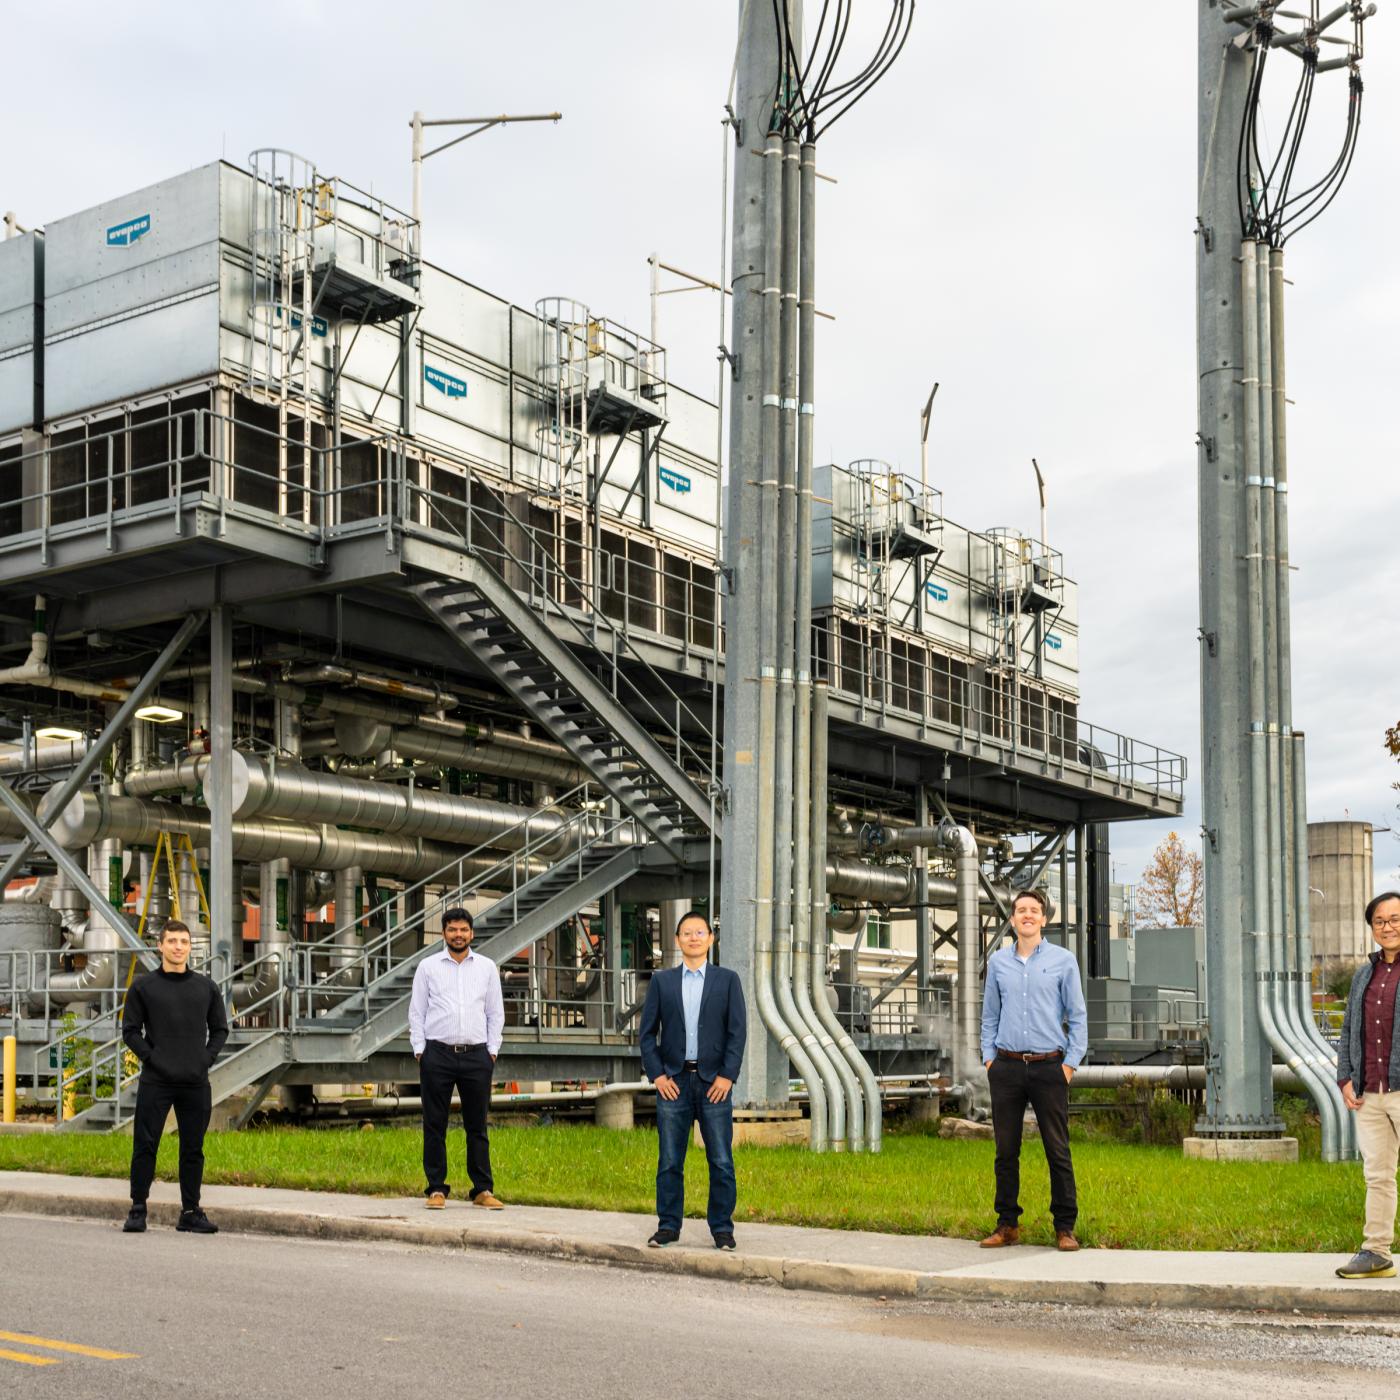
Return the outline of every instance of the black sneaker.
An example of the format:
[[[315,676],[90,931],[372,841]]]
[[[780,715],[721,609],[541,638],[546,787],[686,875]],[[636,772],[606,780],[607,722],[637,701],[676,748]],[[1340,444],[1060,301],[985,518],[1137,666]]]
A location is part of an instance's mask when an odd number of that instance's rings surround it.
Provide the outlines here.
[[[145,1203],[137,1203],[133,1202],[122,1227],[123,1232],[128,1233],[146,1232],[147,1227],[147,1209]]]
[[[659,1228],[648,1240],[648,1246],[654,1248],[662,1248],[677,1242],[680,1237],[679,1231]]]
[[[1372,1251],[1362,1249],[1348,1263],[1335,1271],[1337,1276],[1346,1279],[1385,1278],[1396,1276],[1396,1268],[1392,1259]]]
[[[734,1233],[716,1233],[713,1237],[714,1247],[720,1250],[733,1251],[737,1249]]]
[[[218,1233],[218,1227],[210,1221],[202,1209],[197,1208],[193,1210],[182,1210],[176,1227],[177,1231],[205,1234]]]

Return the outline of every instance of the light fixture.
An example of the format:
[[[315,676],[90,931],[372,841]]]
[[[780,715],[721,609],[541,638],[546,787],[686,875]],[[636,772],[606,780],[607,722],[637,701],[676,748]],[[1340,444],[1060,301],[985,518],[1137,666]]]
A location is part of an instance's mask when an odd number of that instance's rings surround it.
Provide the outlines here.
[[[176,722],[184,717],[183,711],[164,704],[152,703],[138,708],[133,716],[138,719],[162,724]]]
[[[82,731],[62,726],[52,725],[41,727],[35,731],[35,738],[65,741],[77,741],[83,738]]]

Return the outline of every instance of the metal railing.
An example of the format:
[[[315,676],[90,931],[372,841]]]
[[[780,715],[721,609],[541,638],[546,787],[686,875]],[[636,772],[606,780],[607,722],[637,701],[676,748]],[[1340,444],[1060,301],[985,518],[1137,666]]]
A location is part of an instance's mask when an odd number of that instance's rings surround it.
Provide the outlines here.
[[[95,1106],[111,1105],[110,1127],[119,1127],[131,1118],[135,1106],[129,1091],[141,1072],[140,1062],[126,1047],[120,1032],[98,1043],[93,1037],[101,1021],[81,1021],[52,1038],[36,1052],[36,1093],[42,1097],[45,1058],[53,1081],[56,1126]],[[259,976],[259,969],[267,966],[272,984],[262,996],[230,1017],[230,1041],[217,1064],[222,1065],[264,1039],[287,1029],[282,959],[275,949],[237,970],[214,979],[227,1001],[236,977]]]
[[[125,520],[170,514],[178,536],[191,498],[208,498],[224,530],[231,511],[250,512],[320,542],[381,531],[390,552],[408,535],[451,542],[478,555],[526,602],[576,643],[609,656],[612,693],[668,738],[678,760],[714,787],[719,770],[715,713],[701,715],[643,655],[639,644],[664,644],[718,669],[724,654],[720,565],[688,558],[626,534],[628,524],[518,489],[519,510],[509,504],[510,484],[480,472],[477,464],[458,454],[422,447],[391,433],[319,444],[206,408],[185,408],[153,422],[124,424],[68,442],[53,441],[2,464],[40,482],[37,491],[7,497],[0,510],[22,528],[0,532],[0,552],[39,540],[41,560],[47,562],[52,539],[100,529],[113,549],[116,529]],[[1018,688],[966,676],[966,662],[944,656],[917,634],[834,612],[814,619],[815,670],[838,696],[854,701],[860,713],[906,721],[970,748],[986,744],[1010,756],[1101,775],[1116,785],[1181,798],[1187,762],[1177,753],[1079,718],[1076,704],[1023,678]],[[74,453],[82,454],[81,480],[64,481],[65,472],[76,471]],[[166,447],[158,454],[151,445],[162,432]]]
[[[500,844],[501,836],[454,859],[435,873],[318,939],[291,943],[287,951],[292,968],[292,1024],[303,1025],[360,1002],[368,1020],[370,990],[416,961],[425,946],[426,926],[448,909],[485,890],[497,895],[487,911],[513,925],[521,914],[521,892],[534,876],[575,863],[582,879],[585,855],[603,845],[621,844],[624,833],[631,842],[641,839],[632,817],[603,818],[592,803],[571,814],[563,826],[529,836],[521,847],[500,857],[486,870],[472,870],[483,854]],[[527,829],[537,814],[532,813],[502,835],[506,838]],[[571,851],[557,858],[550,854],[561,840],[569,841],[577,835]],[[423,897],[431,887],[442,891],[430,901]],[[567,796],[588,792],[586,784]],[[375,926],[382,917],[385,927]]]

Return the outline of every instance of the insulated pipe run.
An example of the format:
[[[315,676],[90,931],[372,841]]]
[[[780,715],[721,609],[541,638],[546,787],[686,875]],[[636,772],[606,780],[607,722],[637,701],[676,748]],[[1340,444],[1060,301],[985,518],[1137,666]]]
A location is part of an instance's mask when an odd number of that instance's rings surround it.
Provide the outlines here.
[[[315,772],[294,764],[274,765],[257,755],[233,752],[233,810],[236,818],[264,817],[351,827],[430,838],[468,847],[489,844],[513,850],[532,844],[542,857],[562,855],[587,834],[579,823],[568,829],[569,814],[555,810],[535,812],[529,808],[391,783]],[[194,792],[202,785],[211,759],[206,755],[194,755],[128,777],[127,793],[138,797],[179,790]]]
[[[391,747],[405,758],[529,781],[572,787],[588,779],[588,775],[562,748],[536,739],[509,734],[489,726],[479,726],[425,716],[414,726],[393,726],[360,716],[338,715],[335,722],[334,744],[321,738],[306,746],[304,752],[342,752],[355,756],[367,756]]]
[[[355,864],[382,874],[423,879],[459,862],[463,878],[488,872],[499,863],[489,855],[464,856],[462,848],[396,835],[344,831],[328,826],[316,827],[263,819],[233,821],[233,853],[236,860],[256,862],[287,860],[295,870],[339,870]],[[206,809],[191,806],[153,803],[134,798],[100,795],[89,792],[76,796],[50,826],[64,848],[77,849],[109,837],[133,845],[152,846],[161,831],[188,835],[196,848],[209,843],[209,817]],[[531,869],[544,869],[543,862],[530,861]]]
[[[762,362],[764,368],[761,422],[760,482],[759,613],[759,766],[755,888],[755,971],[756,999],[761,1020],[807,1086],[811,1096],[810,1145],[815,1152],[827,1147],[827,1108],[821,1079],[812,1061],[780,1009],[774,981],[774,942],[776,734],[778,631],[777,589],[778,483],[777,477],[780,436],[781,341],[780,310],[783,224],[782,193],[783,144],[779,132],[768,133],[764,151],[765,271]]]
[[[290,869],[285,861],[268,861],[260,864],[258,967],[255,973],[235,979],[230,997],[235,1011],[240,1011],[263,1000],[278,984],[291,940],[287,904]]]
[[[812,957],[813,1003],[821,1024],[833,1041],[840,1058],[833,1057],[838,1069],[844,1067],[842,1078],[848,1104],[848,1133],[852,1151],[880,1150],[881,1109],[878,1084],[873,1072],[832,1007],[827,984],[826,918],[828,899],[826,876],[826,827],[821,818],[827,807],[828,775],[828,682],[819,680],[813,687],[812,722],[812,789],[813,839],[811,844],[813,953]]]
[[[859,1090],[834,1040],[817,1013],[815,997],[824,994],[824,981],[818,986],[813,974],[810,838],[814,823],[825,825],[825,797],[819,809],[812,806],[811,641],[812,465],[812,416],[814,328],[814,269],[807,181],[808,164],[815,157],[804,149],[800,168],[794,169],[797,145],[789,140],[784,162],[785,196],[790,184],[796,197],[785,205],[798,228],[799,238],[788,240],[790,254],[785,272],[784,318],[789,319],[790,298],[796,301],[796,339],[792,359],[796,372],[796,451],[794,509],[796,527],[794,625],[793,847],[788,857],[792,871],[791,902],[794,998],[798,1015],[814,1039],[813,1057],[824,1082],[828,1106],[831,1150],[847,1151],[849,1104]]]

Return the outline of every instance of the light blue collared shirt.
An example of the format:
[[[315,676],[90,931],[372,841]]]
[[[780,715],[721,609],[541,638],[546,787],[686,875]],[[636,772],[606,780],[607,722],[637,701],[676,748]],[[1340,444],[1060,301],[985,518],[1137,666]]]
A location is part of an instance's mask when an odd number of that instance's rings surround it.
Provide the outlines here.
[[[1018,959],[1014,946],[996,950],[988,961],[981,1022],[982,1061],[994,1059],[998,1048],[1033,1053],[1064,1052],[1064,1062],[1072,1068],[1078,1067],[1087,1050],[1087,1017],[1078,967],[1070,951],[1042,940],[1027,960]]]
[[[703,993],[706,964],[702,964],[697,970],[682,965],[682,984],[681,988],[685,1026],[685,1060],[698,1061],[698,1024]]]

